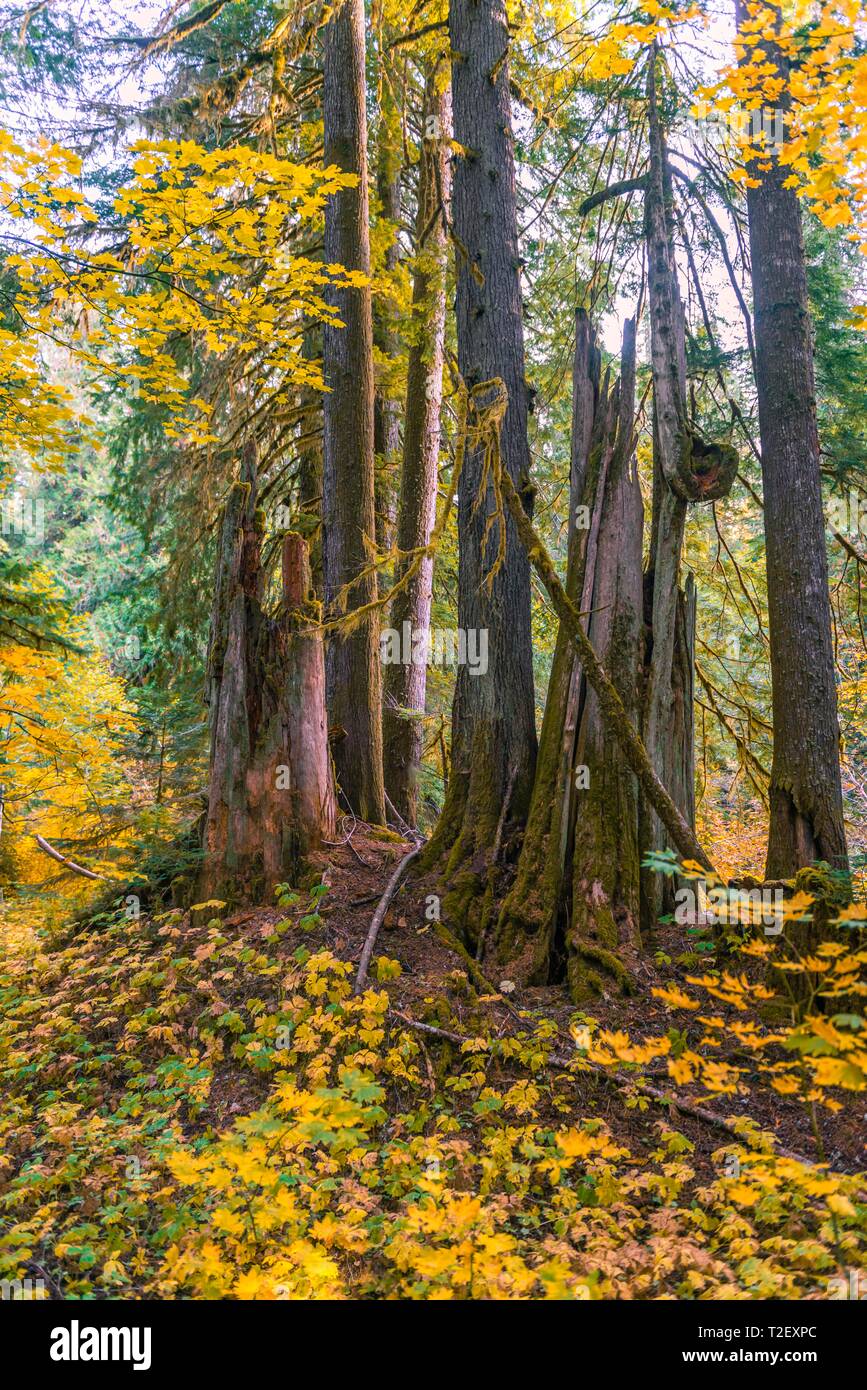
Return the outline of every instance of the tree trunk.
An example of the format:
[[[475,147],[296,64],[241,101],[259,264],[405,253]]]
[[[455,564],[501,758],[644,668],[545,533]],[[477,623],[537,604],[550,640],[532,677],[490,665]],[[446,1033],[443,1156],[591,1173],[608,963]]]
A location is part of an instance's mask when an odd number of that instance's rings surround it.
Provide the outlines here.
[[[408,358],[403,457],[396,545],[403,553],[428,544],[435,517],[439,459],[445,312],[446,213],[449,202],[450,171],[448,141],[452,132],[450,92],[438,93],[434,74],[426,82],[416,224],[416,266],[413,284],[413,314]],[[422,660],[387,665],[384,686],[383,731],[386,789],[393,805],[409,826],[416,826],[418,810],[418,775],[422,756],[427,664]],[[407,623],[411,635],[429,631],[434,557],[430,555],[392,602],[390,624],[401,635]],[[394,580],[399,581],[409,562],[398,562]]]
[[[497,933],[498,954],[513,975],[541,984],[564,972],[576,1000],[602,985],[602,976],[625,985],[629,977],[623,959],[638,942],[638,819],[636,782],[602,722],[596,695],[585,679],[566,625],[561,623],[549,683],[532,804],[514,885],[502,908]],[[583,614],[583,628],[609,673],[632,722],[637,722],[641,631],[641,567],[643,510],[637,476],[631,464],[635,370],[634,323],[625,326],[621,382],[612,390],[599,382],[600,359],[587,315],[580,309],[576,317],[570,493],[570,521],[566,592]]]
[[[372,319],[370,286],[330,289],[329,297],[344,327],[324,326],[324,370],[328,389],[324,403],[324,462],[323,499],[325,595],[331,610],[343,585],[355,580],[370,562],[366,544],[375,542]],[[368,275],[370,270],[365,92],[364,6],[361,0],[344,0],[325,30],[323,91],[324,163],[358,175],[358,184],[330,197],[325,214],[325,261]],[[373,612],[345,635],[339,632],[330,641],[327,656],[328,704],[339,788],[349,808],[364,821],[385,822],[380,704],[381,684],[377,614]],[[377,598],[375,573],[354,584],[346,604],[349,611]]]
[[[636,952],[640,946],[638,791],[636,781],[604,723],[596,692],[585,682],[574,764],[580,776],[585,769],[586,789],[576,791],[571,910],[566,932],[566,976],[574,1000],[615,984],[631,989]],[[610,677],[631,723],[639,717],[639,674],[642,644],[642,561],[643,505],[633,450],[633,426],[635,387],[635,322],[625,322],[617,426],[607,469],[590,601],[587,635]]]
[[[374,427],[376,526],[378,547],[384,551],[389,550],[395,539],[396,503],[395,475],[400,447],[400,408],[390,376],[391,363],[400,354],[400,334],[397,327],[395,305],[387,295],[380,295],[375,302],[373,312],[373,342],[381,357],[374,402]],[[384,259],[384,269],[388,274],[396,269],[399,257],[398,228],[401,212],[401,148],[399,120],[388,82],[385,78],[382,82],[382,96],[377,147],[376,190],[380,217],[392,224]]]
[[[642,722],[643,739],[654,768],[688,824],[694,826],[694,789],[688,782],[693,764],[692,657],[695,612],[693,587],[688,598],[679,581],[688,504],[718,499],[729,492],[737,470],[737,453],[731,445],[705,442],[689,418],[686,383],[685,321],[675,259],[671,175],[657,101],[657,48],[653,43],[647,83],[650,158],[645,197],[645,211],[653,389],[654,494],[648,567],[644,585],[644,608],[647,631]],[[673,888],[671,881],[646,868],[642,869],[641,923],[644,933],[653,930]],[[671,844],[656,813],[646,798],[642,798],[640,813],[640,858]]]
[[[233,486],[225,509],[217,566],[207,677],[210,731],[210,781],[200,895],[231,901],[263,901],[278,881],[296,881],[305,870],[306,855],[334,831],[334,806],[327,741],[322,638],[310,625],[320,621],[320,606],[310,600],[310,567],[304,538],[291,532],[283,540],[283,604],[273,618],[263,609],[262,514],[256,507],[255,448],[246,446],[241,480]]]
[[[785,187],[789,171],[771,151],[768,169],[750,168],[758,184],[747,192],[755,327],[756,377],[761,444],[773,713],[773,757],[769,790],[770,820],[766,878],[785,878],[818,859],[840,869],[848,869],[839,761],[839,741],[811,335],[800,208],[795,190]],[[774,43],[762,43],[784,79],[780,101],[786,103],[787,62]]]
[[[458,670],[452,721],[452,767],[444,810],[426,855],[426,863],[442,862],[451,887],[442,905],[453,925],[467,928],[471,937],[479,928],[480,900],[486,883],[486,858],[494,843],[503,812],[513,827],[524,825],[531,798],[536,750],[530,619],[529,564],[509,517],[502,537],[498,524],[486,527],[493,502],[492,486],[476,506],[484,465],[484,448],[470,435],[459,491],[459,627],[480,643],[487,641],[487,672],[474,674],[465,663]],[[493,378],[503,381],[508,405],[499,431],[503,468],[525,495],[529,493],[528,392],[525,372],[514,165],[507,56],[509,39],[503,0],[453,0],[449,14],[455,139],[463,149],[454,172],[453,202],[457,268],[456,312],[459,368],[469,391]],[[489,589],[484,582],[502,541],[505,559]]]
[[[304,412],[299,423],[298,462],[298,516],[295,523],[307,538],[311,573],[311,586],[316,599],[322,602],[324,595],[322,540],[323,463],[322,419],[323,399],[321,391],[305,386],[299,391],[299,403]],[[306,359],[315,360],[320,354],[321,331],[318,327],[306,329],[301,349]]]

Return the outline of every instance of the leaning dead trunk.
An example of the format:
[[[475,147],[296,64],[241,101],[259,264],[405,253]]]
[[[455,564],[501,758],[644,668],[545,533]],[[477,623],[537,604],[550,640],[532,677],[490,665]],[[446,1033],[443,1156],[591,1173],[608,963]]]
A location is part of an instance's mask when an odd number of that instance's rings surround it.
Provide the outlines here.
[[[459,490],[459,627],[475,641],[486,643],[487,670],[459,667],[453,708],[451,775],[444,809],[426,855],[427,866],[440,865],[450,886],[442,907],[449,922],[474,937],[479,932],[487,862],[505,816],[506,836],[525,823],[532,790],[536,748],[530,617],[529,564],[510,518],[488,527],[494,492],[490,482],[476,505],[487,461],[479,429],[471,429]],[[473,427],[486,404],[471,393],[496,378],[501,418],[497,444],[505,470],[525,496],[529,496],[528,389],[525,372],[515,178],[508,63],[509,34],[503,0],[453,0],[449,10],[454,127],[461,154],[455,161],[453,199],[457,278],[456,311],[459,368],[471,396]],[[485,583],[501,544],[504,558],[491,585]]]
[[[446,215],[450,180],[448,140],[451,132],[450,93],[437,93],[434,74],[426,83],[416,226],[416,268],[413,286],[413,314],[407,372],[403,460],[397,530],[397,548],[405,553],[428,544],[435,517],[439,457],[445,312]],[[421,651],[418,660],[387,665],[384,684],[383,732],[386,790],[396,810],[410,826],[416,826],[418,806],[418,777],[422,753],[427,668]],[[400,635],[407,624],[411,638],[429,633],[434,557],[428,555],[392,603],[390,625]],[[408,561],[398,561],[394,579],[401,579]]]
[[[305,538],[290,532],[282,540],[283,602],[273,617],[263,607],[265,576],[262,564],[262,514],[256,508],[255,450],[248,445],[241,480],[233,486],[225,509],[218,557],[208,665],[208,699],[210,719],[210,781],[199,895],[232,901],[264,901],[278,881],[296,881],[305,871],[307,855],[334,829],[334,803],[328,754],[322,640],[315,626],[321,617],[319,606],[311,598],[309,563]]]

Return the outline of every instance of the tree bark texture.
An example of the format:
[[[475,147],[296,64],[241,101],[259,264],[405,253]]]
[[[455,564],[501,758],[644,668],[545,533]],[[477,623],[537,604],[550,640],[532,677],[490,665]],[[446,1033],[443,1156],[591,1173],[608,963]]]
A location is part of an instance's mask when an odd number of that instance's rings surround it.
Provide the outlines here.
[[[393,360],[399,356],[401,344],[394,305],[385,294],[378,297],[373,307],[373,342],[378,355],[379,370],[375,373],[374,421],[375,487],[377,544],[386,552],[394,542],[397,505],[396,471],[400,450],[400,406],[390,378]],[[392,225],[384,259],[384,268],[387,274],[396,270],[399,261],[398,226],[401,216],[402,152],[400,124],[389,82],[383,81],[377,146],[376,189],[379,216]]]
[[[501,910],[497,936],[498,952],[512,973],[540,984],[564,972],[574,999],[579,999],[607,984],[629,985],[628,959],[637,948],[639,911],[638,810],[636,781],[602,716],[597,695],[587,681],[566,624],[561,622],[548,690],[531,811],[513,888]],[[632,320],[625,327],[620,382],[600,384],[600,357],[587,315],[580,309],[576,315],[569,536],[566,593],[582,614],[582,628],[611,677],[630,719],[637,723],[641,648],[643,505],[632,453],[635,380],[635,334]]]
[[[416,223],[415,264],[404,420],[404,440],[397,527],[397,548],[405,553],[428,544],[435,519],[440,443],[440,422],[446,301],[446,213],[449,205],[450,173],[448,141],[451,135],[451,102],[449,90],[438,93],[434,74],[427,79],[423,116],[424,137],[421,146]],[[383,734],[386,791],[397,812],[412,827],[418,823],[418,779],[423,747],[426,677],[424,661],[388,664],[384,681]],[[401,634],[408,623],[411,634],[429,632],[433,581],[433,556],[428,556],[391,604],[390,625]],[[396,564],[395,581],[399,581],[409,562],[405,560]]]
[[[451,885],[442,905],[452,924],[476,934],[488,859],[506,802],[509,825],[523,827],[530,803],[536,752],[528,558],[508,517],[503,538],[496,523],[488,530],[494,490],[476,503],[484,466],[483,450],[469,442],[459,489],[459,625],[464,631],[487,632],[488,668],[484,675],[459,667],[453,708],[451,774],[443,814],[428,849],[426,864],[441,861]],[[507,407],[499,434],[503,469],[525,495],[529,492],[528,393],[525,371],[514,164],[508,66],[508,31],[503,0],[452,0],[449,17],[455,138],[464,151],[455,161],[453,199],[457,281],[456,312],[459,369],[469,390],[497,377],[506,387]],[[504,538],[506,555],[489,592],[484,581]]]
[[[800,206],[795,190],[784,186],[789,172],[771,151],[767,169],[749,169],[759,185],[747,191],[756,354],[756,378],[761,444],[773,716],[773,757],[769,790],[770,822],[766,878],[786,878],[817,859],[844,870],[848,867],[839,760],[839,739],[812,348]],[[762,43],[784,80],[780,101],[786,103],[787,62],[774,43]]]
[[[658,112],[657,82],[659,65],[655,43],[651,52],[647,84],[650,157],[645,196],[645,231],[647,250],[653,396],[654,493],[648,567],[644,582],[645,641],[645,672],[641,730],[647,751],[655,770],[690,826],[694,825],[692,675],[695,610],[693,585],[688,592],[681,587],[681,560],[688,504],[719,499],[729,491],[737,470],[737,452],[731,445],[706,442],[689,418],[686,376],[685,319],[675,259],[673,193],[665,138]],[[641,924],[645,933],[654,929],[673,884],[650,869],[642,869]],[[640,856],[663,849],[671,843],[651,803],[642,797],[640,812]]]
[[[293,532],[283,537],[283,601],[276,615],[270,617],[263,607],[265,575],[262,565],[263,515],[256,507],[255,449],[247,445],[241,480],[233,486],[224,513],[216,573],[207,679],[210,732],[210,782],[199,893],[229,901],[263,901],[279,881],[294,881],[305,871],[307,854],[334,832],[334,804],[327,737],[324,668],[319,605],[312,601],[309,563],[305,539]]]
[[[325,373],[323,511],[325,597],[331,610],[342,586],[356,579],[370,561],[367,545],[375,542],[374,461],[374,389],[371,296],[369,285],[331,289],[329,296],[344,327],[324,326],[324,369]],[[365,89],[364,0],[344,0],[325,30],[323,90],[324,163],[358,175],[357,186],[342,189],[330,198],[325,212],[325,261],[368,275],[370,266]],[[381,690],[377,613],[373,613],[346,635],[338,631],[329,642],[327,657],[327,688],[334,757],[340,791],[349,808],[364,821],[385,823],[380,702]],[[377,598],[376,575],[371,573],[353,587],[346,607],[354,609]]]

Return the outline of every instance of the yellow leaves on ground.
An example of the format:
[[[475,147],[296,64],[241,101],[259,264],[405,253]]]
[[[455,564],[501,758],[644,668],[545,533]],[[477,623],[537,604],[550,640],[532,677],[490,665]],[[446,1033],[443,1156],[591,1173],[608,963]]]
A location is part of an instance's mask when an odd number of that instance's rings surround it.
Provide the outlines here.
[[[575,1083],[587,1073],[545,1065],[558,1039],[549,1019],[508,1038],[479,1029],[485,1053],[452,1049],[443,1076],[432,1074],[429,1043],[387,1015],[388,996],[382,988],[352,995],[352,966],[325,949],[310,953],[299,927],[250,939],[248,927],[223,923],[179,930],[180,913],[168,913],[145,924],[119,921],[47,950],[33,931],[0,935],[0,984],[7,1004],[0,1022],[0,1140],[10,1157],[1,1171],[0,1275],[13,1277],[34,1248],[70,1297],[104,1295],[265,1299],[404,1298],[800,1297],[818,1289],[842,1242],[848,1264],[864,1264],[867,1221],[856,1178],[776,1158],[769,1138],[744,1123],[742,1140],[720,1152],[716,1180],[696,1189],[690,1140],[664,1124],[655,1153],[632,1156],[599,1118],[576,1115]],[[671,1055],[669,1038],[635,1046],[619,1033],[601,1038],[613,1059]],[[233,1103],[227,1106],[223,1087],[231,1073]],[[107,1035],[128,1045],[107,1048]]]

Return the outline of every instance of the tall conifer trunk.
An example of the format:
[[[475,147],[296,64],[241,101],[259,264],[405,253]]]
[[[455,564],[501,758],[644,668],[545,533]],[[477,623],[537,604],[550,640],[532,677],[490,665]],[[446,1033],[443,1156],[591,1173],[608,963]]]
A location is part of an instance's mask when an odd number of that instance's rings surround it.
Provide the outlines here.
[[[772,153],[768,169],[751,169],[758,184],[747,192],[755,327],[756,377],[761,443],[773,715],[773,757],[769,790],[770,821],[766,876],[779,879],[820,858],[842,869],[848,862],[842,806],[838,727],[813,362],[800,205],[794,189],[785,187],[789,171]],[[780,101],[786,103],[787,62],[774,43],[762,43],[784,80]],[[739,23],[746,11],[738,4]]]
[[[324,327],[324,369],[328,391],[324,400],[323,552],[326,602],[332,607],[342,586],[355,579],[370,561],[366,544],[375,542],[374,461],[374,391],[371,298],[369,285],[334,289],[328,294],[344,327]],[[370,265],[365,88],[365,21],[363,0],[343,0],[325,29],[323,81],[324,163],[358,175],[358,183],[331,196],[325,213],[325,261],[369,275]],[[380,702],[381,688],[377,616],[373,613],[346,635],[339,633],[330,641],[327,656],[327,688],[334,757],[340,791],[351,810],[365,821],[381,823],[385,820]],[[377,598],[376,576],[371,574],[353,586],[347,606],[351,610]]]
[[[413,285],[413,315],[407,371],[403,458],[397,528],[397,546],[404,552],[428,544],[435,517],[439,455],[445,315],[446,216],[450,189],[449,139],[451,134],[451,93],[437,91],[435,73],[426,82],[416,222],[416,267]],[[395,809],[412,826],[416,825],[418,809],[418,775],[422,753],[426,682],[425,660],[387,665],[384,686],[383,728],[386,789]],[[429,631],[434,557],[426,557],[407,585],[393,600],[389,624],[401,635],[407,623],[412,635]],[[400,579],[405,565],[399,561],[394,579]]]
[[[675,259],[673,193],[666,141],[659,110],[658,86],[661,66],[655,42],[650,49],[647,84],[649,140],[649,168],[644,196],[653,389],[653,504],[648,565],[644,586],[646,641],[642,733],[652,765],[689,825],[694,823],[693,692],[693,656],[695,617],[694,585],[681,586],[681,559],[689,504],[717,500],[729,492],[737,470],[737,454],[732,446],[703,440],[688,412],[684,313]],[[654,929],[674,885],[651,870],[642,868],[641,922],[644,932]],[[640,856],[668,847],[668,837],[647,798],[640,799]]]
[[[506,521],[505,558],[489,592],[483,581],[497,554],[499,527],[486,531],[493,490],[475,506],[483,469],[483,450],[470,439],[459,488],[459,627],[487,637],[488,665],[485,674],[472,673],[466,664],[459,668],[453,709],[451,773],[444,811],[428,852],[428,861],[441,860],[452,886],[442,906],[451,921],[477,931],[488,858],[503,815],[513,827],[525,824],[532,789],[536,752],[530,618],[529,563],[510,518]],[[470,391],[495,377],[504,383],[508,403],[499,433],[503,464],[518,488],[529,493],[528,392],[525,369],[508,55],[509,38],[504,0],[451,0],[449,19],[455,140],[463,150],[455,162],[453,196],[457,281],[456,313],[459,369]]]

